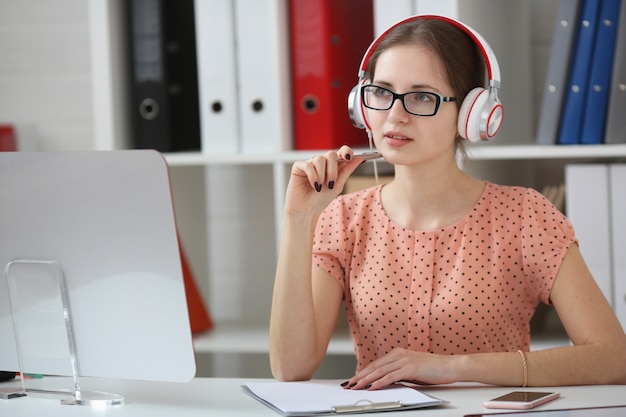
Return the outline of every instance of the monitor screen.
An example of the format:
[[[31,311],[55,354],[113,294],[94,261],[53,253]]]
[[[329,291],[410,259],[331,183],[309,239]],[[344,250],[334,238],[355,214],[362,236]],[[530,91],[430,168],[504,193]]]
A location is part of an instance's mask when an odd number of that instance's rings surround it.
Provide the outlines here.
[[[62,276],[71,320],[71,331],[75,344],[78,374],[82,376],[180,382],[192,380],[196,371],[167,164],[162,155],[151,150],[129,150],[123,151],[29,152],[0,152],[0,266],[4,270],[0,288],[0,371],[19,371],[18,346],[23,357],[30,358],[23,372],[70,376],[62,349],[63,326],[39,311],[62,301],[56,289],[57,274]],[[15,324],[15,308],[24,312],[37,311],[38,315],[27,324]],[[15,327],[19,327],[21,336],[17,344]],[[9,283],[17,284],[17,291]],[[11,309],[10,297],[14,298]]]

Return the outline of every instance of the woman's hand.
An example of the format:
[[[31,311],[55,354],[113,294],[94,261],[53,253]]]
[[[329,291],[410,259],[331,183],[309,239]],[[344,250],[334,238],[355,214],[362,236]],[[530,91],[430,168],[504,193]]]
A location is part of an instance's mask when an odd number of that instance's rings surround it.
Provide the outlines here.
[[[370,363],[354,376],[343,384],[344,388],[357,390],[362,389],[374,390],[383,388],[391,384],[402,381],[425,385],[444,384],[457,382],[454,364],[459,357],[455,355],[440,355],[397,348],[386,355]]]
[[[338,151],[329,151],[322,155],[318,155],[306,161],[297,161],[293,164],[285,201],[285,213],[293,215],[313,212],[318,215],[336,196],[340,194],[348,178],[364,160],[358,157],[352,158],[354,152],[349,146],[344,146]]]

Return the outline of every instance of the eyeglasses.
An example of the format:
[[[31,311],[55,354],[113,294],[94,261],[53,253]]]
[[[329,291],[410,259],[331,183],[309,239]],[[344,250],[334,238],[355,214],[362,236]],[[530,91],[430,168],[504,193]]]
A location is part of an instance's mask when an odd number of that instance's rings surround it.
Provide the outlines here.
[[[401,101],[405,110],[412,115],[423,116],[433,116],[437,113],[442,102],[451,102],[456,101],[456,97],[445,97],[437,93],[417,91],[402,94],[398,94],[386,88],[379,86],[370,84],[362,87],[361,92],[362,101],[365,107],[375,110],[390,110],[397,98]]]

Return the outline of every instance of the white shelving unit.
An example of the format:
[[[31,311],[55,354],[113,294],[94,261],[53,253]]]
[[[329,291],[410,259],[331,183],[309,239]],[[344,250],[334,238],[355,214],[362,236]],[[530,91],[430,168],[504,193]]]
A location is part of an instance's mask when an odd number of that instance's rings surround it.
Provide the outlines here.
[[[171,167],[174,198],[180,232],[199,285],[216,326],[212,332],[197,337],[195,343],[202,375],[225,376],[251,376],[251,367],[267,368],[267,329],[282,207],[291,164],[298,159],[308,159],[318,151],[286,151],[263,155],[212,155],[204,153],[180,153],[164,155]],[[547,183],[562,183],[565,164],[574,162],[626,160],[626,145],[570,146],[539,146],[534,144],[532,122],[533,97],[528,86],[532,84],[531,74],[532,50],[531,7],[545,9],[553,15],[557,2],[500,2],[484,0],[458,0],[459,17],[489,39],[495,39],[491,45],[499,59],[503,77],[502,99],[507,109],[504,128],[497,143],[468,146],[470,160],[466,168],[480,177],[496,182],[520,184],[540,189]],[[128,110],[123,101],[124,59],[119,37],[119,27],[123,0],[89,0],[95,134],[94,149],[121,149],[128,143]],[[329,346],[329,356],[348,357],[353,351],[345,322]],[[248,355],[257,356],[256,362],[241,364],[240,358]],[[202,363],[209,360],[208,371],[202,371]]]
[[[534,145],[535,144],[519,145],[484,144],[486,145],[469,145],[468,152],[470,158],[477,161],[498,160],[524,160],[547,159],[562,159],[581,160],[598,158],[603,159],[612,159],[621,158],[626,155],[626,144],[613,144],[569,146]],[[259,155],[208,155],[200,153],[170,153],[165,155],[168,162],[171,166],[238,165],[257,164],[290,164],[298,160],[309,158],[320,153],[320,151],[288,151],[277,154]]]

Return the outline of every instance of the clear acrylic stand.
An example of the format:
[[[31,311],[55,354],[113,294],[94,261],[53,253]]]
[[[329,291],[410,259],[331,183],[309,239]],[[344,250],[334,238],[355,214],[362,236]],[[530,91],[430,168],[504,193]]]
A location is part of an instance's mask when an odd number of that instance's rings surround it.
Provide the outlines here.
[[[21,380],[21,390],[2,393],[2,398],[13,398],[26,395],[30,396],[59,397],[62,404],[98,406],[107,405],[119,405],[124,403],[124,398],[116,394],[94,391],[84,391],[80,389],[77,352],[72,330],[71,311],[62,268],[58,262],[51,260],[18,259],[8,263],[5,269],[10,301]],[[25,375],[40,374],[73,377],[73,389],[63,390],[50,390],[29,387]]]

